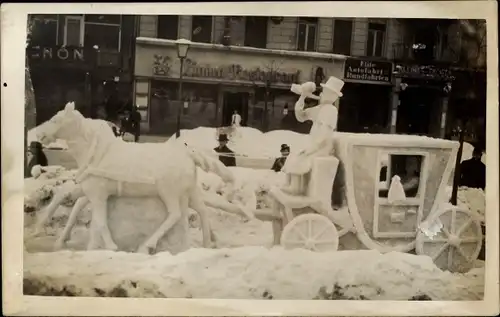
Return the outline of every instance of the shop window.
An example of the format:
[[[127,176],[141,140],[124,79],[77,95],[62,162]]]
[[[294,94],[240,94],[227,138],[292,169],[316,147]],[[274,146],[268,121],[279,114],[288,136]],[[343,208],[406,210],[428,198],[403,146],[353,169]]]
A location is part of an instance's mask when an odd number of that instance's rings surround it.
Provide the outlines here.
[[[353,24],[353,20],[338,20],[336,19],[334,23],[333,46],[333,53],[338,54],[347,55],[351,55],[351,47]]]
[[[213,16],[192,16],[192,34],[191,39],[193,42],[212,43],[213,20]]]
[[[259,48],[266,48],[267,42],[267,35],[268,19],[267,17],[247,16],[245,23],[245,36],[244,45],[247,46]]]
[[[56,46],[58,43],[58,15],[31,15],[30,18],[32,22],[32,30],[30,44],[33,46],[38,46],[47,47]]]
[[[84,36],[84,21],[83,16],[65,16],[64,35],[64,46],[83,46]]]
[[[101,50],[120,51],[121,41],[121,21],[120,16],[111,15],[113,16],[86,15],[85,19],[84,42],[86,47],[95,47]]]
[[[175,40],[178,38],[179,22],[179,15],[158,15],[157,34],[157,38]]]
[[[318,25],[318,18],[300,17],[298,21],[297,49],[297,50],[302,51],[316,51],[316,40]]]
[[[382,158],[382,163],[380,167],[379,192],[379,198],[388,198],[392,186],[393,193],[397,193],[399,185],[396,180],[392,178],[395,176],[399,176],[400,180],[400,184],[406,198],[415,198],[420,196],[421,186],[422,181],[421,177],[424,158],[422,155],[390,154]]]
[[[369,23],[368,29],[367,50],[367,56],[380,57],[383,55],[385,39],[386,27],[386,23]]]

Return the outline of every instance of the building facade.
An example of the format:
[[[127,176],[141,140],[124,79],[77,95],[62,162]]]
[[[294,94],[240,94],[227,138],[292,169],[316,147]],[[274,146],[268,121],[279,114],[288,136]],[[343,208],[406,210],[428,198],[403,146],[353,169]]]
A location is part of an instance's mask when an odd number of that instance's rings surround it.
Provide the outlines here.
[[[107,15],[95,15],[61,14],[59,15],[29,15],[31,32],[27,49],[27,59],[35,93],[37,112],[37,124],[46,121],[65,105],[69,101],[75,101],[76,106],[84,115],[112,119],[122,106],[132,101],[133,67],[133,58],[135,42],[135,16]]]
[[[291,129],[301,132],[300,125],[294,120],[293,109],[297,96],[290,92],[290,84],[313,80],[318,85],[332,75],[345,80],[343,95],[339,102],[339,131],[352,132],[418,133],[444,137],[449,96],[446,91],[450,80],[455,76],[450,75],[453,59],[449,52],[456,44],[456,34],[453,23],[443,25],[440,34],[424,37],[427,30],[403,19],[280,17],[160,16],[139,16],[134,89],[135,101],[143,115],[143,129],[155,133],[172,133],[175,129],[175,118],[178,105],[182,103],[182,128],[228,125],[233,111],[238,111],[243,119],[243,124],[264,130]],[[192,41],[183,72],[183,96],[178,97],[179,61],[173,40],[184,38]],[[425,49],[413,46],[419,42]]]

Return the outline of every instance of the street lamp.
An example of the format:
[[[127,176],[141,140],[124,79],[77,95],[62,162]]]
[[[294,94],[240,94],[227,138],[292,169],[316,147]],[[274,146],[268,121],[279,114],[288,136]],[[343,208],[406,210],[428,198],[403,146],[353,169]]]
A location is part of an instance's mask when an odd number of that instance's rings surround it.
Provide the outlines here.
[[[182,101],[183,91],[182,93],[183,73],[184,59],[186,58],[191,42],[191,41],[184,39],[179,39],[175,42],[177,47],[177,54],[180,61],[180,66],[179,89],[179,103],[177,111],[176,137],[176,138],[180,138],[180,124],[182,108],[183,102]]]

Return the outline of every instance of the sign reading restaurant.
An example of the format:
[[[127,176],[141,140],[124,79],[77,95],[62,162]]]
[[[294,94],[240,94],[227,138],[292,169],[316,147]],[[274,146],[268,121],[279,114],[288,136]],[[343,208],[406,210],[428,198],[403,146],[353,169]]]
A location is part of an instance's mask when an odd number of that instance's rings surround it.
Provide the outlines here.
[[[392,71],[392,63],[388,62],[380,61],[373,61],[363,60],[359,59],[347,58],[345,64],[345,70],[344,77],[346,81],[352,81],[350,82],[361,81],[383,83],[391,83]]]
[[[291,84],[299,82],[300,71],[288,72],[280,70],[269,70],[258,67],[247,69],[237,64],[233,64],[217,66],[208,65],[201,65],[190,59],[186,59],[184,66],[183,76],[195,78],[217,79],[231,81],[265,82],[268,80],[273,83]],[[169,77],[173,78],[177,77],[172,70],[174,62],[170,56],[155,55],[153,63],[153,76]]]

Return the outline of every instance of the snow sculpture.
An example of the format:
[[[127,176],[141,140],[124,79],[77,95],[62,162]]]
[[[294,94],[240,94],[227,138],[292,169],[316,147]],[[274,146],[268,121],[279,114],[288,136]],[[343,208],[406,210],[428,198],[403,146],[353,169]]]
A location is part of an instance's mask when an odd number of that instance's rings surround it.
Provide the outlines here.
[[[399,176],[395,175],[392,179],[388,193],[388,200],[391,204],[399,201],[403,201],[406,199],[406,195],[402,183],[401,185],[401,180]]]
[[[299,86],[295,84],[291,86],[291,91],[301,95],[295,105],[295,114],[298,121],[304,122],[310,119],[313,123],[309,134],[310,140],[308,147],[297,153],[293,151],[288,158],[282,170],[290,176],[290,183],[282,190],[290,194],[299,194],[305,190],[304,175],[311,170],[312,160],[316,157],[321,157],[330,155],[333,149],[332,136],[337,127],[338,111],[334,104],[342,94],[341,90],[344,84],[342,80],[331,76],[325,84],[322,83],[323,90],[319,97],[312,94],[316,89],[315,83],[311,82],[307,82]],[[319,105],[312,108],[304,109],[305,98],[310,98],[319,100]]]
[[[189,148],[180,142],[156,143],[128,143],[116,137],[105,121],[84,118],[75,108],[74,102],[70,102],[52,118],[37,133],[40,143],[47,144],[56,138],[67,141],[70,153],[75,159],[79,168],[76,180],[81,186],[83,192],[92,206],[92,218],[88,250],[96,249],[101,238],[106,249],[117,250],[118,246],[114,242],[107,222],[107,201],[110,196],[139,197],[159,197],[168,210],[168,215],[157,230],[138,248],[138,252],[149,253],[155,250],[158,242],[177,223],[187,216],[187,206],[199,211],[202,217],[206,217],[206,208],[202,200],[196,180],[196,165],[206,171],[214,172],[230,183],[233,177],[230,171],[218,161],[207,155]],[[204,227],[204,247],[210,246],[209,228]],[[204,226],[208,226],[208,221],[203,221]]]

